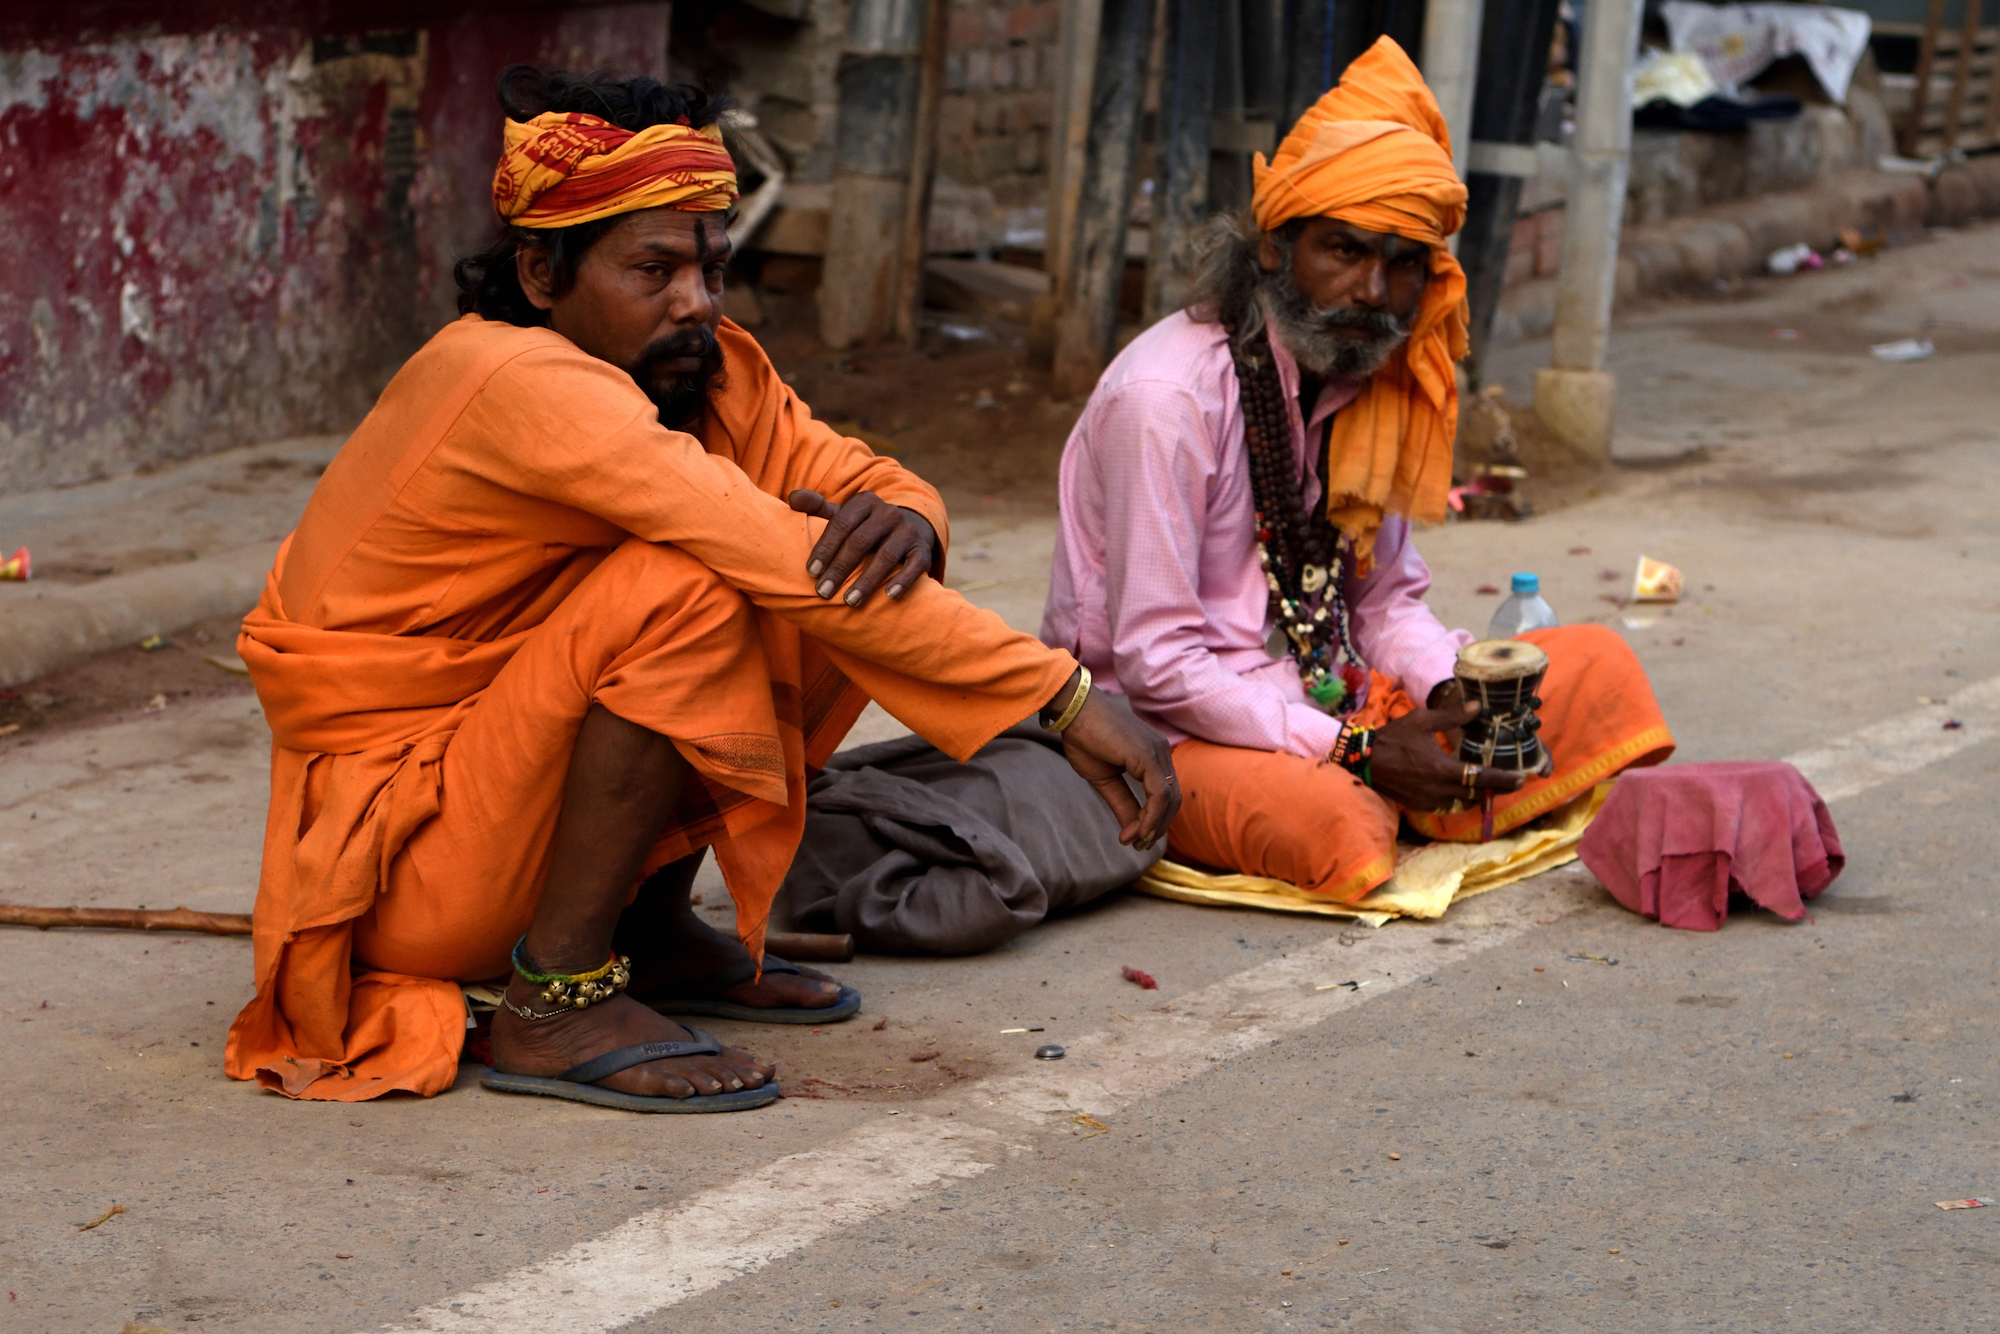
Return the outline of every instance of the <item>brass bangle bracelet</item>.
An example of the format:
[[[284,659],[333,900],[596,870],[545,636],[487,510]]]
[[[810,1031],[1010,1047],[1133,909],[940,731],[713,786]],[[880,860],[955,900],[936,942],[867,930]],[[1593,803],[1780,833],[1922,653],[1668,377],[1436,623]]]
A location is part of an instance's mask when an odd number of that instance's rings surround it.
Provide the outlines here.
[[[1045,725],[1047,731],[1059,735],[1072,725],[1086,703],[1092,684],[1092,674],[1087,667],[1079,665],[1079,684],[1063,712],[1052,722]]]

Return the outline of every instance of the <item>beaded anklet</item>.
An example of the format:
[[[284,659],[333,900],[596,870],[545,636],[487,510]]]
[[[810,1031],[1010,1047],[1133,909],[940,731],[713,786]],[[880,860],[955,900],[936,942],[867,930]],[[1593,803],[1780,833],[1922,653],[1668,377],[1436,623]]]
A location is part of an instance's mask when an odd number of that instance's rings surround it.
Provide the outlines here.
[[[630,961],[628,957],[615,955],[604,965],[593,971],[577,974],[544,973],[536,971],[525,954],[525,934],[514,947],[511,958],[514,969],[524,980],[541,988],[540,999],[556,1008],[540,1013],[514,1005],[502,995],[501,1002],[511,1013],[530,1022],[552,1018],[572,1010],[581,1010],[607,999],[626,988],[630,979]]]

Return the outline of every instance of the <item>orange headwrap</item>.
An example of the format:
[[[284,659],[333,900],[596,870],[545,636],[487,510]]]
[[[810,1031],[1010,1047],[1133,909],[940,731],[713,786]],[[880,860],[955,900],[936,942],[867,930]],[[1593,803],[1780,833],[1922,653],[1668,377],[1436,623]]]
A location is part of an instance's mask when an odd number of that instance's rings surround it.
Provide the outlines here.
[[[1384,36],[1349,66],[1341,81],[1301,117],[1267,165],[1260,153],[1254,163],[1253,219],[1266,232],[1296,218],[1322,216],[1425,243],[1431,248],[1430,278],[1409,338],[1357,398],[1334,417],[1326,488],[1329,518],[1354,540],[1365,568],[1385,509],[1434,523],[1445,518],[1458,411],[1454,362],[1466,352],[1465,276],[1445,244],[1463,221],[1467,190],[1453,169],[1447,128],[1435,98],[1408,57],[1395,42]]]
[[[544,113],[523,124],[508,118],[503,124],[504,145],[493,183],[494,206],[502,221],[530,229],[567,227],[635,210],[658,207],[707,212],[729,209],[738,196],[735,168],[717,126],[656,125],[634,134],[586,113]]]

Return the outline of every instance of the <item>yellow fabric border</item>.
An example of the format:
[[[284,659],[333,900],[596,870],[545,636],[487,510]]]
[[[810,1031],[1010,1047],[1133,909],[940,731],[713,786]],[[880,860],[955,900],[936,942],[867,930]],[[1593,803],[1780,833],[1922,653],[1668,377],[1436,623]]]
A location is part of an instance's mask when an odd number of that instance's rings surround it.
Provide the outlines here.
[[[1243,907],[1300,914],[1350,918],[1376,928],[1399,916],[1434,921],[1456,901],[1509,885],[1576,860],[1577,844],[1608,798],[1612,784],[1602,783],[1550,815],[1542,827],[1483,843],[1440,841],[1413,847],[1406,845],[1371,866],[1364,875],[1380,874],[1393,863],[1393,873],[1375,893],[1349,904],[1309,895],[1286,881],[1241,874],[1213,875],[1164,859],[1136,883],[1136,889],[1157,897],[1210,906]]]
[[[1639,755],[1658,746],[1674,744],[1671,732],[1664,724],[1646,729],[1504,812],[1496,812],[1495,829],[1496,838],[1570,801],[1575,795],[1624,769]],[[1404,812],[1411,825],[1432,839],[1454,842],[1474,841],[1480,823],[1477,810],[1443,816],[1433,812]],[[1464,824],[1469,821],[1474,832],[1471,838],[1454,837],[1446,831],[1454,821]]]

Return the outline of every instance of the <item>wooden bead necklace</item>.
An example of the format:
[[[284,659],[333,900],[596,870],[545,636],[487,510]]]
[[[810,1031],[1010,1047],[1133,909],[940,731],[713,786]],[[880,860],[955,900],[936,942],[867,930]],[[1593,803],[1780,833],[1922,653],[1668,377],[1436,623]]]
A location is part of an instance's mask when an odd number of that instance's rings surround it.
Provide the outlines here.
[[[1230,345],[1238,382],[1255,513],[1258,558],[1267,582],[1271,614],[1299,668],[1307,695],[1327,712],[1343,716],[1364,704],[1369,672],[1353,647],[1344,584],[1355,560],[1351,540],[1327,518],[1324,503],[1307,514],[1290,440],[1289,415],[1268,332],[1240,341],[1231,329]],[[1327,442],[1322,440],[1320,476],[1327,473]]]

